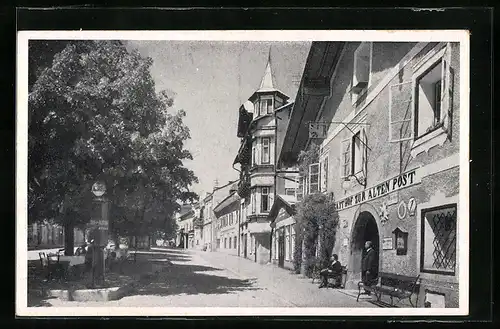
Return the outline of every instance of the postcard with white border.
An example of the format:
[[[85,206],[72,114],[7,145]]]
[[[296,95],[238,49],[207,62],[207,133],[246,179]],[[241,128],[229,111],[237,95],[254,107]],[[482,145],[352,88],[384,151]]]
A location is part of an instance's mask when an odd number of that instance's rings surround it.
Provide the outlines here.
[[[295,315],[349,316],[468,315],[469,303],[469,33],[461,30],[417,31],[345,30],[241,31],[18,31],[16,138],[16,315],[21,316],[124,316]]]

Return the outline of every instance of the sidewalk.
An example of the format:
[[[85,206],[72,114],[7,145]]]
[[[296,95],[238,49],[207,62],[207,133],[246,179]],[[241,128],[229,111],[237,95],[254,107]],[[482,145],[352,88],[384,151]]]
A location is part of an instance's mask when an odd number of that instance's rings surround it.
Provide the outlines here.
[[[288,270],[272,265],[261,265],[246,259],[233,255],[216,252],[207,252],[192,250],[188,250],[187,252],[198,255],[210,263],[214,266],[224,268],[244,278],[256,280],[259,286],[262,286],[286,300],[295,307],[356,307],[375,308],[376,306],[368,302],[371,298],[363,295],[358,303],[352,291],[344,291],[340,289],[325,288],[321,289],[317,288],[320,282],[313,284],[311,278],[304,278]]]

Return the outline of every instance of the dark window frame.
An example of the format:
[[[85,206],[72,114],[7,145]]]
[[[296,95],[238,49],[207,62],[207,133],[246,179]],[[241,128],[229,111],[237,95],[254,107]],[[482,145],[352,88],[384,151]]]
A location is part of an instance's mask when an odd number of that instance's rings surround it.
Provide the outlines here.
[[[420,242],[420,272],[423,273],[436,274],[450,276],[456,276],[457,253],[456,255],[457,243],[456,238],[457,234],[458,210],[458,203],[452,203],[429,208],[421,209],[420,215],[421,217],[420,227],[421,231]],[[454,208],[456,216],[455,221],[455,265],[452,271],[444,271],[431,269],[427,269],[424,267],[425,257],[424,259],[425,249],[425,224],[427,220],[425,217],[425,213],[437,211],[449,208]]]
[[[438,66],[442,66],[443,58],[440,58],[439,60],[428,68],[415,79],[414,94],[415,94],[414,101],[414,107],[413,112],[414,110],[414,139],[415,141],[424,137],[428,135],[438,129],[443,127],[443,123],[436,124],[436,125],[424,133],[420,135],[418,134],[419,110],[419,96],[420,92],[419,91],[420,81],[428,74],[434,69]],[[435,108],[436,104],[433,104],[433,110],[435,116],[436,109]],[[441,78],[436,84],[439,82],[440,86],[443,82]],[[441,112],[441,102],[439,102],[439,111]],[[438,122],[442,116],[439,112]],[[442,97],[441,92],[439,97]],[[434,102],[436,101],[434,98]]]

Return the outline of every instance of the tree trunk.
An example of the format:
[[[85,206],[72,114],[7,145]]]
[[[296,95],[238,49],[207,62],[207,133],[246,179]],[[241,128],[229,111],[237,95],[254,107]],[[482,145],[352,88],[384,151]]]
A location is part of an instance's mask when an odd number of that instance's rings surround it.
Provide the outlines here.
[[[301,261],[300,272],[302,275],[306,275],[307,259],[307,257],[305,245],[305,239],[302,239],[302,256]]]
[[[66,216],[64,223],[64,252],[65,256],[73,256],[74,254],[74,224],[70,217]]]

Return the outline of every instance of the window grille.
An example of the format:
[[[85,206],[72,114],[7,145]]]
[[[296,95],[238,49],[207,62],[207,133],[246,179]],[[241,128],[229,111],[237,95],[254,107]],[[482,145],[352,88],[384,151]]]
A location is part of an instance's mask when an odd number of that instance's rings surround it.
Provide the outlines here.
[[[423,272],[435,272],[445,274],[454,274],[456,265],[456,235],[457,213],[456,205],[436,208],[423,211],[423,216],[422,239],[423,243],[422,248],[421,266]]]

